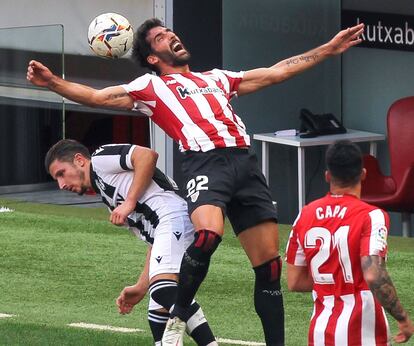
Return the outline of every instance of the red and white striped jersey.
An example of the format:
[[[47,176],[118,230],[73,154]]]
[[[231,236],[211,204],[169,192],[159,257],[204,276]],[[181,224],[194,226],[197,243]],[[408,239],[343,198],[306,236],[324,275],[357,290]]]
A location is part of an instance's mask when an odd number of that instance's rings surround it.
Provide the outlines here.
[[[245,126],[241,119],[236,115],[230,103],[231,98],[237,94],[238,87],[243,77],[243,72],[234,72],[215,69],[204,73],[197,73],[193,72],[158,76],[150,74],[146,74],[127,84],[122,86],[135,100],[133,109],[146,114],[172,138],[179,143],[180,150],[207,151],[217,148],[232,147],[245,147],[250,145],[250,138],[247,134]]]
[[[370,205],[351,195],[328,195],[305,206],[294,223],[286,250],[286,261],[293,265],[309,267],[314,282],[313,289],[314,309],[311,319],[308,339],[309,345],[372,346],[381,346],[390,345],[390,336],[388,324],[383,308],[375,299],[363,277],[360,257],[374,255],[386,257],[389,220],[388,214],[376,207]]]

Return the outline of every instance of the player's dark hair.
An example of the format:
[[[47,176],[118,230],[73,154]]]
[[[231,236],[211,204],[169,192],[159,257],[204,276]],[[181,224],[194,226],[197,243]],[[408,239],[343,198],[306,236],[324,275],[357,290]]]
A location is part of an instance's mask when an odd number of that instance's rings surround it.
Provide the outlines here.
[[[49,173],[49,169],[51,164],[56,160],[63,162],[68,162],[72,163],[74,159],[74,156],[78,153],[82,154],[86,158],[90,159],[91,156],[89,150],[82,144],[75,140],[69,139],[62,139],[51,147],[48,151],[45,157],[45,168],[47,173]]]
[[[154,28],[159,26],[164,27],[162,21],[157,18],[152,18],[145,21],[137,30],[135,34],[132,49],[132,55],[133,59],[139,63],[142,67],[146,67],[156,72],[158,72],[157,68],[153,65],[148,63],[147,58],[152,52],[151,45],[147,40],[147,35],[150,30]]]
[[[362,155],[360,148],[355,144],[347,140],[342,140],[334,143],[329,146],[326,152],[326,166],[331,175],[332,181],[340,187],[347,187],[356,185],[360,180],[363,168]]]

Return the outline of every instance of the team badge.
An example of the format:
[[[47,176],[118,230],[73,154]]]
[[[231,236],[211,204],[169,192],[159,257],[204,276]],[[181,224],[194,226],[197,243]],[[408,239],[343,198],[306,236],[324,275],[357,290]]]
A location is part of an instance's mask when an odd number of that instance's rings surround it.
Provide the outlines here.
[[[207,176],[205,175],[200,175],[195,178],[189,180],[186,185],[188,193],[186,197],[186,198],[190,198],[193,203],[195,203],[199,197],[200,191],[204,190],[208,190],[208,186],[207,185],[209,180]]]
[[[195,203],[197,200],[199,196],[199,191],[197,191],[193,193],[190,197],[192,202]]]

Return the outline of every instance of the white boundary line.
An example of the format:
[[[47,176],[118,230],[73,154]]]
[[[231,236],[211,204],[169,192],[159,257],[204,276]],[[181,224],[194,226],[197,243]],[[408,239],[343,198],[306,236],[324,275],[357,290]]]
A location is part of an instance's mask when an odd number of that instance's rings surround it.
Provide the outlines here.
[[[144,330],[140,329],[129,328],[121,327],[116,327],[108,325],[103,325],[88,323],[81,322],[79,323],[71,323],[67,326],[74,327],[88,329],[102,330],[109,331],[120,332],[125,333],[144,332]]]
[[[100,330],[117,332],[128,333],[140,332],[144,332],[144,330],[140,329],[129,328],[121,327],[116,327],[108,325],[102,325],[90,323],[78,322],[80,323],[71,323],[67,326],[86,329]],[[221,338],[216,338],[218,342],[228,344],[238,345],[255,346],[265,346],[265,343],[249,341],[237,340]],[[11,316],[13,315],[8,315]]]
[[[220,338],[216,338],[218,343],[223,343],[236,345],[240,345],[257,346],[266,346],[266,344],[264,343],[259,342],[247,341],[237,340]]]
[[[16,315],[10,314],[0,313],[0,318],[8,318],[13,317]]]

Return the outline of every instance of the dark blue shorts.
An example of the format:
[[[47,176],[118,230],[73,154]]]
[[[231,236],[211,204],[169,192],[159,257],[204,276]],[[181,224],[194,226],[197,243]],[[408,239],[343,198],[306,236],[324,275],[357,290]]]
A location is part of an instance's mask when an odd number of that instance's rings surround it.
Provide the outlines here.
[[[198,207],[204,205],[214,205],[220,207],[231,222],[234,231],[237,235],[244,230],[270,220],[277,222],[277,216],[266,180],[259,168],[256,155],[249,149],[229,148],[223,148],[204,152],[185,152],[182,167],[185,184],[183,189],[187,202],[190,215]]]

